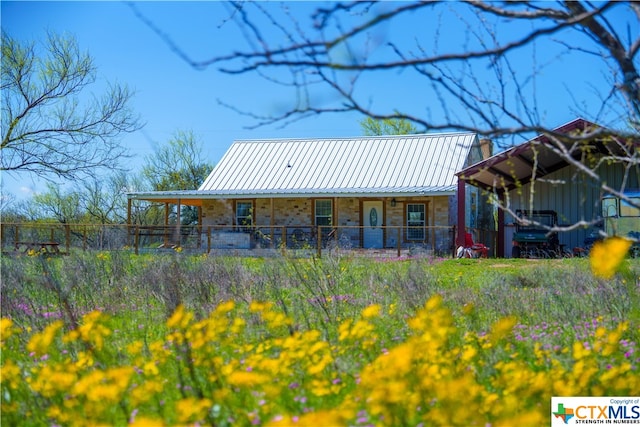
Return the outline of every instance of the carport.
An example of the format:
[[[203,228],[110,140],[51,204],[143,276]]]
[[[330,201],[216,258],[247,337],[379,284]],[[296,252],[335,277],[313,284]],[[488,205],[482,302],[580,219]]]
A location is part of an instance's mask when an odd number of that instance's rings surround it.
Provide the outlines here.
[[[495,194],[503,205],[506,194],[531,182],[542,178],[554,172],[569,166],[574,166],[594,178],[598,178],[591,165],[603,156],[630,157],[636,152],[639,145],[638,140],[621,140],[606,129],[588,121],[579,118],[553,130],[466,168],[458,172],[458,206],[458,230],[465,230],[465,187],[467,183]],[[501,257],[505,256],[504,240],[505,236],[505,214],[503,209],[498,209],[498,222],[496,256]],[[457,245],[464,245],[464,233],[459,233]]]

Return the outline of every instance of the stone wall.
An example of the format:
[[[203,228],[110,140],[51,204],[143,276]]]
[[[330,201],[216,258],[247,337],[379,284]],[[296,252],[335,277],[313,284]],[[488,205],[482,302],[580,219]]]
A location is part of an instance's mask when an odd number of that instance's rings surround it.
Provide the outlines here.
[[[404,203],[423,203],[427,204],[428,225],[450,226],[450,203],[448,195],[439,197],[401,198],[396,198],[396,206],[392,208],[390,199],[385,199],[386,226],[401,226],[405,225],[404,210]],[[312,199],[283,199],[273,199],[274,225],[283,226],[309,226],[313,224],[312,209]],[[205,200],[202,210],[203,225],[220,226],[234,226],[234,200]],[[337,221],[336,225],[346,227],[360,225],[360,199],[354,198],[338,198],[337,203]],[[245,199],[254,201],[254,221],[257,226],[271,226],[271,199]]]
[[[273,199],[242,199],[254,202],[254,225],[258,227],[279,226],[287,226],[287,234],[297,228],[309,230],[314,222],[313,213],[313,199],[293,198],[277,198]],[[383,198],[385,219],[384,224],[388,227],[406,226],[405,209],[405,203],[425,203],[427,210],[427,225],[447,227],[452,225],[450,215],[450,196],[431,197],[396,198],[395,206],[391,206],[391,198]],[[353,197],[332,199],[337,217],[333,219],[339,230],[338,237],[352,247],[360,247],[361,221],[360,215],[361,199]],[[203,205],[202,213],[204,226],[219,226],[232,228],[234,224],[234,210],[235,202],[231,200],[207,200]],[[447,232],[427,230],[427,241],[423,243],[430,247],[435,243],[436,249],[443,245],[441,240],[446,239]],[[387,229],[384,247],[397,247],[397,229]],[[402,246],[419,244],[419,242],[405,242],[402,232],[401,242]],[[372,198],[365,200],[377,200]]]

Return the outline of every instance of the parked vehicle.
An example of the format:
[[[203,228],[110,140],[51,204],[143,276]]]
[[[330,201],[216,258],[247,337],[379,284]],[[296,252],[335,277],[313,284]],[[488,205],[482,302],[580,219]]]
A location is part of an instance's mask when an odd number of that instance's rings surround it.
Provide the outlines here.
[[[516,214],[518,218],[516,225],[516,230],[513,237],[513,243],[512,256],[515,258],[553,258],[567,256],[572,255],[564,250],[564,245],[559,244],[558,233],[550,230],[557,225],[557,213],[552,210],[516,210]]]
[[[607,195],[602,198],[602,214],[604,221],[604,232],[609,236],[620,236],[632,239],[635,242],[630,251],[631,257],[640,257],[640,191],[624,192],[625,198],[621,198],[614,195]]]

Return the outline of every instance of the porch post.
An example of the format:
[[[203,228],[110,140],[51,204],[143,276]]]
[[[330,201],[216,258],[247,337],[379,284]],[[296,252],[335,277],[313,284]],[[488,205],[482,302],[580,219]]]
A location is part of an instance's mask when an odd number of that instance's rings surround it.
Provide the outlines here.
[[[275,247],[275,242],[276,242],[274,230],[275,220],[274,216],[275,212],[274,201],[274,197],[270,198],[270,234],[270,247]]]
[[[169,218],[169,203],[165,201],[164,206],[164,213],[163,242],[164,247],[168,247],[169,243],[169,230],[168,226]]]
[[[464,246],[465,242],[465,234],[466,230],[465,223],[465,206],[466,200],[465,183],[462,178],[458,177],[457,196],[457,225],[458,233],[456,242],[456,246]]]
[[[127,245],[131,245],[131,238],[130,240],[132,228],[131,227],[131,219],[132,201],[130,197],[128,197],[127,200]]]
[[[127,201],[127,225],[131,226],[131,218],[132,202],[130,198],[128,198]]]
[[[496,255],[496,257],[505,257],[505,214],[503,209],[499,207],[497,214],[498,219],[497,230]],[[505,196],[505,191],[499,193],[499,201],[501,206],[504,206]]]
[[[333,235],[332,241],[333,240],[337,241],[338,239],[339,213],[339,198],[335,196],[334,201],[334,217],[332,220],[332,230],[336,230],[336,231]],[[385,220],[386,218],[386,213],[385,215]],[[385,233],[386,231],[386,226],[385,229]]]
[[[202,235],[203,229],[202,222],[203,218],[202,213],[203,210],[202,205],[203,202],[201,200],[201,205],[197,207],[198,219],[197,236],[198,234],[197,245],[198,249],[200,249],[202,244]]]
[[[177,241],[178,247],[180,247],[182,242],[181,241],[181,200],[179,197],[177,200],[177,222],[176,226],[177,234]]]

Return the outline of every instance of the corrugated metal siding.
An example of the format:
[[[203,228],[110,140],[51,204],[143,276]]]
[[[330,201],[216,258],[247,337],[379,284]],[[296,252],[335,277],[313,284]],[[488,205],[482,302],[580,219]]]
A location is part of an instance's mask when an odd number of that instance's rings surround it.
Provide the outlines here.
[[[468,133],[324,139],[295,139],[235,141],[202,185],[198,191],[221,194],[302,193],[350,193],[419,192],[454,191],[457,181],[455,173],[463,167],[473,144],[478,142],[476,135]]]
[[[581,220],[590,221],[601,217],[600,187],[598,183],[582,174],[578,173],[571,167],[566,167],[544,177],[544,181],[529,183],[516,190],[509,192],[510,208],[514,211],[518,209],[555,210],[558,214],[558,222],[562,225],[573,224]],[[620,186],[625,176],[625,170],[618,164],[608,166],[604,165],[597,171],[601,180],[616,188]],[[559,234],[560,243],[565,245],[569,250],[577,246],[584,246],[584,240],[593,229],[580,229]],[[629,177],[628,188],[635,188],[634,184],[638,183],[639,177],[632,173]],[[508,223],[514,221],[511,216],[507,215],[504,220]],[[511,246],[512,241],[506,241],[506,245]]]

